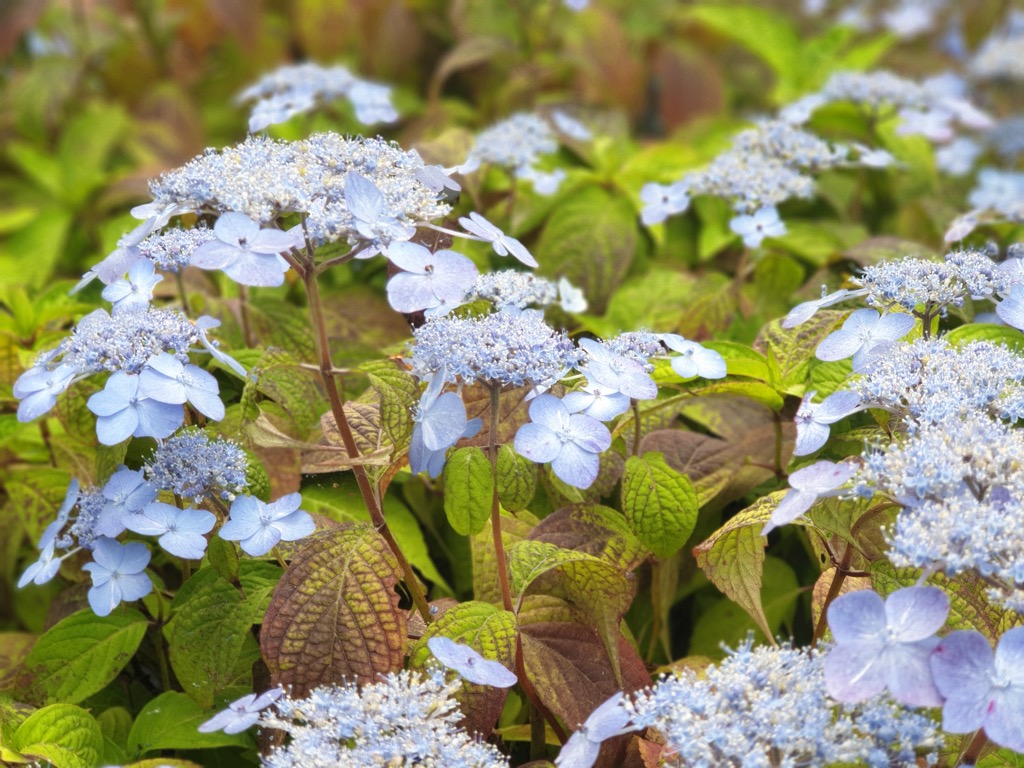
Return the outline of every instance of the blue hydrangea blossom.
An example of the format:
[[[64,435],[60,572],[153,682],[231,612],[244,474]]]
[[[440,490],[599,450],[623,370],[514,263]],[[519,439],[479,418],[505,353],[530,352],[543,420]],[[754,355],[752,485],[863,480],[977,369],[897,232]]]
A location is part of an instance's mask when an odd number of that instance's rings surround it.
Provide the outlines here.
[[[564,482],[578,488],[587,488],[595,481],[599,468],[599,455],[611,446],[611,436],[607,428],[600,421],[580,413],[572,414],[558,397],[543,393],[532,401],[529,408],[531,421],[521,426],[515,435],[514,446],[517,453],[537,463],[550,463],[555,475]]]
[[[150,560],[150,552],[144,544],[137,542],[122,544],[110,538],[102,537],[95,540],[92,552],[93,562],[84,564],[82,569],[90,572],[93,585],[88,592],[88,602],[97,616],[108,616],[122,601],[134,601],[147,595],[154,588],[151,579],[144,571]]]
[[[250,496],[238,496],[231,505],[229,518],[220,529],[219,536],[225,540],[239,541],[243,551],[254,557],[265,555],[280,541],[297,541],[315,532],[315,524],[308,513],[298,508],[302,501],[300,493],[291,493],[269,504]]]

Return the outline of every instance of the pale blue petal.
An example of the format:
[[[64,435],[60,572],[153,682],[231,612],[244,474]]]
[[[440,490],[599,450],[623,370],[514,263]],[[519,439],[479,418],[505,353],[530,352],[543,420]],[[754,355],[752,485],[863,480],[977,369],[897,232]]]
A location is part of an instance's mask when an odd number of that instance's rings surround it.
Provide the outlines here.
[[[574,487],[584,489],[589,487],[597,477],[600,463],[598,454],[590,452],[571,442],[563,444],[558,456],[551,461],[551,467],[557,477],[566,483]]]

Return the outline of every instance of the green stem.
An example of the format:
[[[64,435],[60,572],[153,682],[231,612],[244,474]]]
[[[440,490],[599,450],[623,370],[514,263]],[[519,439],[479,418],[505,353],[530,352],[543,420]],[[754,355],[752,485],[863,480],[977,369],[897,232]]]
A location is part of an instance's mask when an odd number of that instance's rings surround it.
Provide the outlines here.
[[[503,607],[508,611],[512,612],[514,608],[508,574],[508,567],[501,532],[500,502],[498,492],[498,474],[497,463],[498,449],[497,440],[500,400],[500,385],[492,382],[489,386],[490,394],[490,420],[488,440],[488,451],[492,473],[492,494],[491,521],[498,576],[502,597]]]
[[[353,461],[352,469],[362,497],[374,526],[383,538],[394,555],[404,575],[404,580],[417,610],[428,625],[432,620],[428,602],[409,563],[394,537],[383,514],[380,502],[363,465],[357,462],[360,453],[344,412],[343,404],[336,380],[333,375],[334,366],[331,359],[328,338],[317,278],[310,259],[309,265],[298,270],[303,280],[313,326],[320,373],[340,435],[349,458]]]
[[[239,285],[239,297],[241,328],[243,334],[243,338],[247,347],[252,347],[256,346],[256,341],[252,330],[251,319],[248,305],[249,293],[248,286]]]
[[[633,455],[638,456],[640,455],[641,436],[641,415],[638,401],[634,399],[631,401],[634,418],[634,430],[633,451]]]
[[[178,291],[179,291],[182,310],[186,316],[190,316],[191,314],[190,306],[188,301],[186,288],[183,277],[183,272],[180,270],[175,273],[175,279]]]

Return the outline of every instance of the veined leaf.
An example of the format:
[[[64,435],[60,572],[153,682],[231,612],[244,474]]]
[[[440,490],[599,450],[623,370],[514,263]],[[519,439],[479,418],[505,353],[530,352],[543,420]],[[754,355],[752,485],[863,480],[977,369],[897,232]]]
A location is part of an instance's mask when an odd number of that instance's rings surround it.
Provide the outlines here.
[[[502,506],[513,511],[527,508],[535,495],[537,478],[537,465],[517,454],[511,445],[505,444],[499,450],[497,464],[497,476],[499,500]]]
[[[459,448],[450,455],[444,469],[444,510],[451,526],[459,535],[474,535],[482,531],[490,518],[493,494],[494,480],[489,459],[479,447]]]
[[[622,485],[622,506],[631,528],[639,540],[659,558],[668,558],[683,546],[695,527],[699,505],[697,495],[688,478],[668,465],[663,455],[658,453],[646,453],[642,456],[632,456],[627,460]]]
[[[58,622],[39,638],[25,661],[26,679],[21,689],[26,700],[39,703],[58,702],[77,704],[103,689],[128,664],[142,640],[148,625],[147,619],[138,611],[122,606],[106,617],[97,616],[90,610],[81,610]]]
[[[253,737],[246,732],[231,735],[218,731],[207,733],[199,733],[197,727],[215,714],[203,709],[185,694],[175,691],[167,691],[150,700],[140,711],[133,724],[127,740],[127,750],[130,755],[137,756],[153,751],[168,749],[199,749],[211,747],[232,746],[249,747],[253,745]]]
[[[403,668],[407,638],[407,613],[398,608],[399,596],[394,587],[401,576],[396,560],[384,540],[371,525],[354,524],[316,534],[297,553],[275,589],[261,632],[261,649],[275,685],[292,685],[294,695],[301,696],[316,686],[354,678],[366,680]]]
[[[765,554],[765,539],[760,532],[772,513],[783,493],[776,492],[761,498],[751,506],[736,515],[710,537],[695,548],[694,553],[698,565],[709,579],[728,597],[747,611],[767,637],[773,636],[761,602],[762,573]]]
[[[85,710],[69,703],[56,703],[34,712],[16,729],[10,747],[27,757],[51,763],[56,768],[93,768],[98,765],[103,747],[103,738],[99,723]]]

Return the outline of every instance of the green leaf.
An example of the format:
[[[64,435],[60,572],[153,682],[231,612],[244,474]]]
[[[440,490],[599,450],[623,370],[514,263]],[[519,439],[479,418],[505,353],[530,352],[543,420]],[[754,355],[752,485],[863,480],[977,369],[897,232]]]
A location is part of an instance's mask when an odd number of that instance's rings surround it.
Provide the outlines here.
[[[630,201],[596,186],[586,186],[559,204],[552,212],[541,233],[535,252],[542,274],[549,276],[564,276],[583,289],[590,304],[590,312],[601,314],[644,243],[638,230],[635,212]]]
[[[533,540],[517,542],[507,552],[513,595],[522,595],[532,582],[547,571],[573,561],[593,559],[591,555],[562,548],[550,543]]]
[[[684,15],[697,21],[722,35],[732,39],[767,62],[781,81],[793,79],[796,70],[804,65],[801,58],[805,44],[790,21],[778,12],[763,8],[733,5],[698,5],[685,11]]]
[[[407,612],[399,608],[399,595],[394,588],[402,574],[386,542],[371,525],[352,524],[312,535],[297,553],[278,584],[264,619],[260,640],[263,657],[271,671],[273,684],[293,687],[293,695],[301,696],[318,685],[354,678],[365,680],[403,668],[407,639]]]
[[[409,562],[429,580],[449,594],[453,594],[451,588],[438,570],[432,559],[421,527],[415,516],[396,494],[386,494],[383,499],[383,511],[393,535]],[[347,523],[351,522],[370,523],[370,518],[354,478],[350,475],[328,486],[308,486],[303,489],[303,509],[323,515],[339,522]]]
[[[0,286],[19,284],[39,288],[52,278],[56,265],[64,252],[72,222],[72,213],[63,209],[51,208],[40,211],[30,224],[12,235],[0,248]]]
[[[214,713],[203,709],[185,694],[174,691],[167,691],[150,700],[140,711],[133,724],[127,740],[127,750],[133,757],[157,750],[196,749],[230,746],[252,747],[253,741],[252,736],[246,732],[231,735],[218,731],[210,733],[199,733],[198,726],[212,717]]]
[[[793,329],[782,328],[781,320],[772,321],[764,328],[755,343],[754,348],[766,355],[773,370],[774,383],[781,391],[799,396],[804,395],[812,364],[816,362],[815,353],[820,342],[844,322],[849,312],[822,310],[808,321]]]
[[[163,631],[168,642],[170,663],[184,691],[202,707],[210,708],[219,693],[233,685],[251,686],[251,667],[259,655],[251,631],[253,624],[261,620],[269,596],[281,572],[279,567],[270,563],[246,560],[240,569],[241,590],[223,578],[216,568],[203,568],[186,581],[171,604],[171,619]]]
[[[546,517],[529,532],[528,540],[552,543],[564,549],[590,554],[627,572],[631,572],[647,559],[650,553],[633,533],[621,512],[611,508],[595,504],[581,504],[562,508]]]
[[[489,603],[470,601],[451,606],[428,626],[422,638],[409,650],[409,669],[425,669],[433,657],[426,642],[432,637],[447,637],[471,647],[487,659],[498,661],[514,672],[516,665],[516,618],[513,614]],[[476,685],[464,681],[456,697],[465,716],[465,727],[471,731],[485,734],[490,732],[499,716],[508,691],[490,686]]]
[[[74,116],[64,128],[58,148],[62,178],[62,198],[76,208],[85,204],[94,191],[105,183],[110,175],[106,168],[110,154],[125,132],[128,126],[128,116],[120,105],[109,103],[92,105]]]
[[[60,161],[50,152],[33,146],[27,142],[11,141],[6,146],[6,154],[11,163],[51,196],[58,200],[63,199],[62,172]]]
[[[970,323],[948,331],[944,336],[947,342],[956,347],[975,341],[986,341],[998,344],[1003,344],[1016,351],[1024,350],[1024,336],[1017,329],[1002,325],[979,323]]]
[[[381,408],[381,424],[392,443],[397,446],[405,445],[409,439],[413,430],[412,407],[419,399],[419,388],[412,376],[401,368],[395,361],[389,359],[365,363],[359,368],[367,374],[371,386],[379,396]]]
[[[707,607],[702,607],[690,639],[688,654],[705,656],[715,659],[723,658],[725,654],[724,646],[734,648],[746,639],[757,627],[749,614],[731,600],[720,598]],[[768,624],[776,635],[784,624],[791,624],[796,611],[797,601],[802,591],[793,568],[780,559],[769,556],[764,561],[761,598]],[[755,643],[768,642],[762,630],[755,631]]]
[[[760,532],[768,521],[783,492],[775,492],[762,498],[730,519],[709,538],[693,549],[698,565],[709,579],[728,597],[742,607],[754,620],[765,636],[771,636],[772,632],[761,602],[762,573],[765,556],[765,539]]]
[[[678,551],[690,536],[696,523],[699,504],[695,490],[687,477],[677,472],[666,463],[663,454],[650,452],[640,456],[631,456],[626,463],[621,492],[623,509],[630,526],[641,542],[658,557],[664,559]]]
[[[725,359],[728,375],[735,376],[743,376],[756,379],[762,382],[770,382],[770,371],[766,357],[745,344],[726,341],[711,341],[702,343],[706,348],[716,351]]]
[[[40,703],[49,702],[79,703],[106,687],[130,661],[146,632],[148,623],[142,613],[123,606],[103,618],[88,609],[79,611],[60,621],[39,638],[25,662],[28,681],[22,693],[27,700]]]
[[[482,449],[473,447],[459,448],[450,455],[444,469],[444,510],[452,527],[459,535],[475,535],[484,529],[490,519],[494,481],[490,462]]]
[[[505,444],[499,450],[497,462],[497,472],[498,494],[501,505],[511,511],[526,509],[535,496],[537,477],[537,465],[517,454],[511,445]]]
[[[28,757],[49,762],[56,768],[95,768],[99,763],[103,747],[103,738],[99,723],[85,710],[70,703],[56,703],[34,712],[16,729],[10,747]]]

